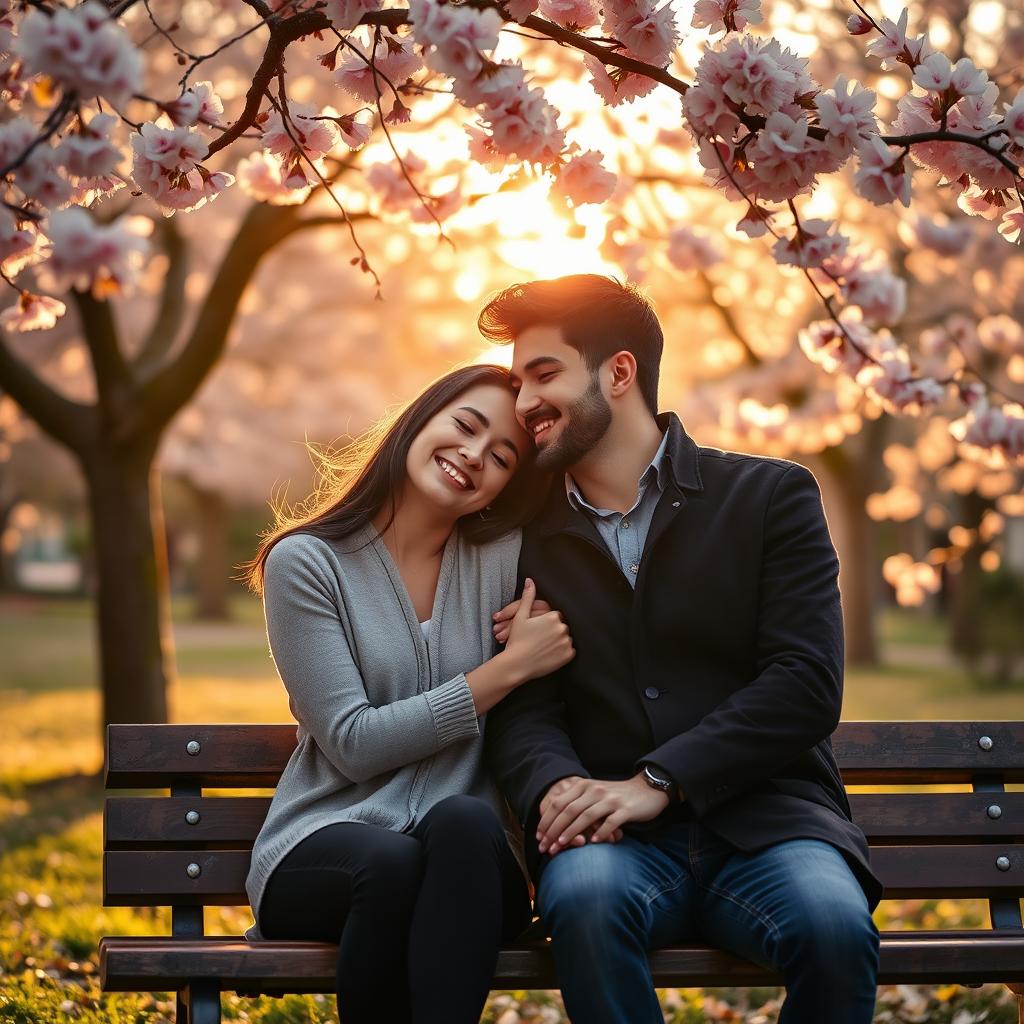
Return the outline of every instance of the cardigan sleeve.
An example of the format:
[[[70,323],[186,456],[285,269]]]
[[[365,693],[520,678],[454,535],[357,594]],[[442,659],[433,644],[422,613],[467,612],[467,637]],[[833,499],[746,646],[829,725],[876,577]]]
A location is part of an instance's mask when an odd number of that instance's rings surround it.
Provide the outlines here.
[[[428,757],[453,743],[480,735],[474,700],[464,674],[424,692],[378,707],[370,703],[336,604],[322,540],[294,534],[275,544],[265,563],[264,604],[271,654],[288,694],[293,714],[340,773],[357,783]]]

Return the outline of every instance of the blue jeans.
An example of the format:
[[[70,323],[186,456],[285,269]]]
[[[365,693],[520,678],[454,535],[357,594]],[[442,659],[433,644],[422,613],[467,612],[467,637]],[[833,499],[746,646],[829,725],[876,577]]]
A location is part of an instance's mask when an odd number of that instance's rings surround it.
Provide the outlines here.
[[[561,989],[569,1017],[579,1024],[664,1024],[647,962],[647,950],[661,946],[702,941],[781,972],[787,991],[779,1024],[867,1024],[872,1020],[876,997],[879,938],[863,892],[840,852],[825,842],[808,839],[790,840],[750,854],[736,849],[696,823],[681,823],[668,826],[647,841],[628,836],[617,844],[594,844],[561,852],[546,864],[538,888],[538,905],[551,940]]]

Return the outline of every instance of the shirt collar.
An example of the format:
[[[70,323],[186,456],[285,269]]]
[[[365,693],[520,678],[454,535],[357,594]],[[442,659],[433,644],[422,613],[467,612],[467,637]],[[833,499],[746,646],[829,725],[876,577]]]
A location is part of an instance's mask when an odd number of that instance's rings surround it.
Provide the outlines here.
[[[640,501],[647,488],[653,480],[656,484],[659,494],[663,492],[667,483],[670,470],[670,463],[667,457],[668,453],[670,431],[665,429],[659,446],[651,461],[639,478],[636,504]],[[598,514],[609,511],[596,509],[588,503],[571,474],[566,471],[565,478],[566,493],[570,505],[578,509],[585,509]]]

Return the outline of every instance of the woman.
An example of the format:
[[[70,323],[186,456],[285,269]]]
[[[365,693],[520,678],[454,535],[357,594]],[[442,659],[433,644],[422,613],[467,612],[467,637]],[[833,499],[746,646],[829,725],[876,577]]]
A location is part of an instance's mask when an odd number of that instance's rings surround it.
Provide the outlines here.
[[[248,937],[338,941],[337,988],[340,1018],[347,1024],[391,1021],[477,1024],[486,998],[500,944],[530,923],[527,883],[502,825],[503,802],[482,769],[481,716],[517,686],[565,665],[574,655],[568,631],[557,612],[531,609],[534,585],[528,580],[504,650],[493,656],[492,614],[514,598],[521,525],[540,490],[532,470],[533,445],[515,418],[509,374],[498,366],[474,366],[452,372],[428,388],[387,427],[359,445],[352,465],[297,516],[282,520],[263,542],[249,569],[252,586],[262,592],[272,653],[298,723],[298,746],[287,764],[254,847],[247,888],[257,923]]]

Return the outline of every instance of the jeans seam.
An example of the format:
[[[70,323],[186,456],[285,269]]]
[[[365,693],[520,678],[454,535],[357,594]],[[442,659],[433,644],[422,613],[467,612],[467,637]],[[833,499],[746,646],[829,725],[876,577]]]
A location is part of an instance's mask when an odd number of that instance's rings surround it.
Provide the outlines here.
[[[739,897],[734,895],[711,884],[706,884],[705,889],[734,904],[755,917],[770,930],[773,938],[778,941],[782,938],[778,927],[770,917],[758,908]]]
[[[686,878],[686,872],[681,872],[677,878],[669,884],[658,888],[659,883],[655,883],[645,891],[641,898],[645,903],[649,906],[661,896],[671,891],[678,890]]]

